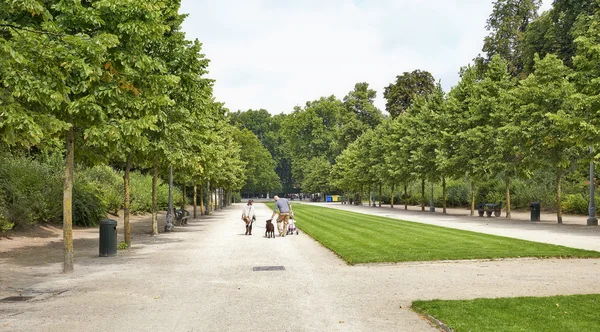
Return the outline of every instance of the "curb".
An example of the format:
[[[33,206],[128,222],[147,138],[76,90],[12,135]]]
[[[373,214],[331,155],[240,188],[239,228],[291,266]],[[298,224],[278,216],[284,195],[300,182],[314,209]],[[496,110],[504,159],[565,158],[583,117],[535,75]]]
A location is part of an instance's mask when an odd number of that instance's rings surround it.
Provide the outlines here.
[[[436,326],[440,329],[446,332],[455,332],[453,329],[441,321],[432,316],[427,313],[422,309],[411,304],[411,309],[424,317],[431,323]]]

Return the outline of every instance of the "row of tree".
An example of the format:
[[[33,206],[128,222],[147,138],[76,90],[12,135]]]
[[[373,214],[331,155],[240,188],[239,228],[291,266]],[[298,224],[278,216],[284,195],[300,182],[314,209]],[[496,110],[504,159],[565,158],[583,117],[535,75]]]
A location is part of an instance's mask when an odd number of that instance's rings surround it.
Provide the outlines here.
[[[63,215],[64,245],[64,273],[73,271],[72,200],[74,164],[107,164],[124,169],[124,204],[125,242],[131,244],[129,217],[129,175],[132,168],[147,170],[153,173],[153,219],[152,234],[158,234],[156,194],[156,185],[159,174],[165,176],[170,165],[175,168],[175,180],[185,187],[192,184],[196,195],[196,184],[210,184],[209,191],[217,188],[230,193],[239,190],[244,183],[246,163],[241,156],[240,149],[245,137],[227,122],[227,110],[212,97],[212,81],[206,77],[209,60],[203,56],[200,42],[187,40],[180,27],[186,16],[179,14],[180,1],[130,0],[123,1],[105,0],[83,1],[56,0],[50,1],[0,1],[0,141],[2,146],[13,150],[26,149],[35,152],[63,153],[65,157]]]
[[[597,156],[589,152],[589,147],[599,145],[600,111],[600,1],[555,0],[552,9],[539,16],[540,0],[497,0],[488,22],[489,36],[484,39],[484,56],[479,56],[469,65],[461,69],[461,81],[446,95],[429,72],[418,70],[400,75],[384,91],[388,119],[372,104],[376,93],[361,82],[341,101],[332,96],[307,103],[303,108],[298,107],[290,114],[270,117],[265,110],[240,112],[231,119],[254,132],[279,162],[277,170],[285,186],[306,192],[343,191],[349,193],[362,193],[376,186],[404,187],[412,181],[420,180],[423,201],[426,181],[445,184],[447,178],[468,178],[471,183],[471,211],[475,208],[476,183],[499,176],[505,181],[507,218],[510,218],[510,179],[526,178],[541,170],[554,174],[558,223],[562,221],[561,204],[561,186],[564,176]]]
[[[592,159],[587,147],[597,145],[600,115],[599,92],[600,71],[598,66],[600,43],[600,1],[589,2],[584,6],[578,6],[579,12],[573,13],[574,8],[565,5],[566,1],[555,1],[554,8],[538,18],[539,1],[516,1],[504,0],[495,2],[494,11],[488,22],[491,33],[485,40],[486,58],[478,57],[473,64],[461,69],[461,81],[446,96],[439,86],[430,90],[434,85],[431,76],[426,79],[427,84],[409,84],[399,78],[400,98],[388,99],[387,107],[393,117],[382,125],[361,137],[339,156],[332,173],[336,185],[348,191],[354,191],[377,184],[405,184],[415,178],[435,182],[442,180],[445,207],[445,178],[468,176],[472,184],[471,214],[475,204],[474,193],[476,182],[499,175],[505,179],[507,217],[510,218],[510,178],[530,176],[537,169],[551,169],[555,175],[557,210],[557,221],[562,223],[561,202],[561,185],[564,175],[576,168],[579,162]],[[424,76],[412,72],[413,82]],[[567,34],[557,28],[568,24]],[[562,39],[568,37],[569,43]]]

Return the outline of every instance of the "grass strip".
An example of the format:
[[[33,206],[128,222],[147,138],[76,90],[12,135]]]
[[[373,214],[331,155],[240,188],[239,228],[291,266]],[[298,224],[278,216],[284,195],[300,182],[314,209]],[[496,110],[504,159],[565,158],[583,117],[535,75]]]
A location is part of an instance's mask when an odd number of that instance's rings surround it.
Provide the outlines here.
[[[454,331],[559,331],[563,332],[574,331],[600,331],[600,295],[579,295],[544,297],[528,297],[464,300],[446,300],[416,301],[412,304],[413,310],[433,317]]]
[[[555,257],[566,258],[600,258],[600,252],[585,250],[479,233],[388,218],[310,205],[294,204],[293,208],[297,226],[303,231],[337,254],[349,264],[381,262],[433,261],[442,260],[492,259],[530,257],[547,258]],[[267,203],[270,208],[274,207],[273,203]]]

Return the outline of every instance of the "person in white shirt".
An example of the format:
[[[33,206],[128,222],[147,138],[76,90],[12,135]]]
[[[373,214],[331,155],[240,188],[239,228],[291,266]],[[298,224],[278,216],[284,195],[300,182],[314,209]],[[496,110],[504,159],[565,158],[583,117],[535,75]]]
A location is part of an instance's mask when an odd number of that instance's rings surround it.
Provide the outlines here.
[[[242,220],[245,222],[246,226],[246,231],[245,235],[251,235],[252,229],[252,224],[255,219],[255,210],[253,206],[253,200],[249,199],[247,204],[244,208],[242,215]]]

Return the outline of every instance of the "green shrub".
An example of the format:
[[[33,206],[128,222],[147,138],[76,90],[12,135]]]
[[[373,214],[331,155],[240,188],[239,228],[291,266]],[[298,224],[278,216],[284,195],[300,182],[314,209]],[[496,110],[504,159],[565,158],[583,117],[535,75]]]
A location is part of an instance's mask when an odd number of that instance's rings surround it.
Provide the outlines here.
[[[100,221],[106,217],[106,206],[97,193],[99,189],[93,183],[87,182],[80,178],[76,178],[73,185],[73,213],[72,213],[74,225],[88,227],[93,227],[98,225]]]
[[[115,170],[111,167],[106,165],[101,165],[81,170],[78,174],[86,181],[90,183],[94,186],[96,194],[102,202],[103,206],[105,206],[108,212],[116,215],[121,208],[124,200],[123,185],[123,173]]]
[[[455,181],[451,180],[447,182],[447,206],[452,207],[469,206],[471,198],[471,189],[470,184],[463,180]]]
[[[148,212],[152,212],[152,176],[149,174],[143,174],[137,171],[131,173],[130,177],[131,181],[131,189],[130,193],[131,197],[130,211],[135,214]],[[168,183],[165,183],[159,178],[157,189],[157,202],[159,210],[164,210],[168,209]],[[174,185],[173,190],[173,201],[175,205],[182,200],[182,190]]]
[[[152,176],[142,174],[138,172],[131,172],[130,175],[130,211],[135,214],[147,212],[151,212],[152,206]]]
[[[482,181],[476,184],[476,204],[485,203],[504,203],[505,199],[503,193],[505,193],[505,183],[500,179],[496,178],[486,181]]]
[[[0,220],[0,233],[15,227],[47,222],[56,223],[62,223],[63,179],[63,165],[60,157],[45,158],[43,162],[30,158],[16,156],[0,155]],[[123,172],[115,170],[109,166],[104,165],[87,168],[76,168],[74,175],[73,192],[73,225],[92,227],[97,225],[106,215],[107,211],[116,214],[123,204]],[[152,203],[152,176],[135,171],[131,173],[131,213],[151,212]],[[166,209],[168,204],[168,186],[159,179],[158,194],[159,209]],[[173,191],[173,202],[182,202],[182,190],[174,186]]]
[[[564,213],[587,214],[589,206],[589,198],[582,197],[584,196],[580,194],[566,194],[562,199],[562,207]]]
[[[0,233],[3,233],[13,228],[14,227],[14,223],[10,222],[5,216],[6,212],[6,208],[4,202],[4,195],[2,191],[0,191]]]
[[[61,220],[62,200],[62,182],[60,169],[54,165],[42,164],[31,158],[3,156],[0,161],[2,165],[0,169],[0,191],[2,195],[3,207],[1,213],[4,219],[3,228],[8,228],[11,223],[16,227],[21,227],[39,222],[57,222]]]

